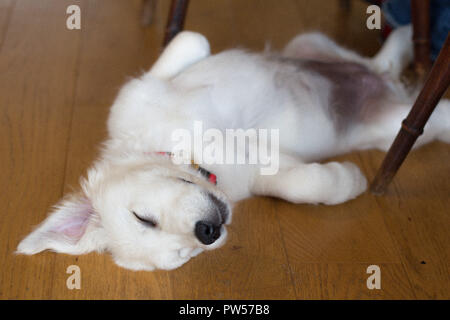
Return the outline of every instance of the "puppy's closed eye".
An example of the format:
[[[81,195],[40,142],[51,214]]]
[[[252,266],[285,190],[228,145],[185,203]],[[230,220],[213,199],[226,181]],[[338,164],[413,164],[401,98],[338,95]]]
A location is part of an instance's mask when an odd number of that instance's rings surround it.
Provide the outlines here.
[[[178,178],[179,180],[189,184],[195,184],[193,182],[182,178]]]
[[[142,223],[147,226],[154,228],[156,228],[158,225],[155,221],[148,218],[143,218],[136,214],[136,212],[132,211],[132,214]]]

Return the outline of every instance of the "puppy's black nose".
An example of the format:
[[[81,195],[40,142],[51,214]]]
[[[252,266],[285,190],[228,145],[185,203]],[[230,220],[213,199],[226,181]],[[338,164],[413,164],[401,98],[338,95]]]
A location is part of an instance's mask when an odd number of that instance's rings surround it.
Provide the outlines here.
[[[208,245],[214,243],[220,236],[220,231],[221,225],[216,224],[209,221],[198,221],[195,226],[195,234],[199,241],[206,245]]]

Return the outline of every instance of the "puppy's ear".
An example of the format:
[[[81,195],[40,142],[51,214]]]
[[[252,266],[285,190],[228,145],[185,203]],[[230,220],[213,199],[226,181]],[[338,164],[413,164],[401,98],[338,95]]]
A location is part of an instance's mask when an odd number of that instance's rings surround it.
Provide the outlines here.
[[[99,216],[94,210],[89,200],[83,195],[80,194],[76,195],[72,195],[58,204],[53,212],[30,234],[20,242],[16,253],[23,254],[34,254],[42,251],[48,249],[58,252],[72,254],[81,254],[93,251],[100,251],[105,249],[106,240],[106,236],[100,222]]]

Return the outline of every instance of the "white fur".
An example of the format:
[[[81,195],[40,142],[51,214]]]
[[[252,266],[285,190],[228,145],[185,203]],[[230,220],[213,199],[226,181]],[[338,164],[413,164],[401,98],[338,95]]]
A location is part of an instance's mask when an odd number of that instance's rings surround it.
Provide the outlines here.
[[[222,225],[222,236],[210,246],[200,243],[194,235],[194,223],[217,210],[206,195],[211,194],[231,207],[232,203],[256,194],[275,196],[296,203],[306,202],[311,203],[338,204],[354,198],[366,190],[366,179],[355,164],[334,162],[322,164],[317,162],[327,157],[357,149],[378,148],[384,150],[388,148],[410,108],[412,99],[398,82],[400,71],[411,60],[410,26],[396,31],[374,59],[366,58],[339,46],[323,35],[316,33],[297,36],[286,48],[281,57],[296,59],[312,58],[324,61],[350,61],[359,63],[380,74],[391,91],[390,98],[373,103],[380,111],[363,123],[350,124],[340,133],[328,111],[331,83],[306,70],[302,71],[262,55],[232,49],[210,57],[208,42],[201,34],[183,31],[169,45],[149,73],[124,85],[112,107],[108,123],[109,135],[101,155],[81,183],[83,191],[64,200],[47,219],[19,244],[18,253],[33,254],[46,249],[72,254],[108,250],[118,265],[135,270],[171,269],[178,267],[202,251],[219,247],[226,240],[226,229]],[[280,129],[280,168],[278,174],[270,176],[259,175],[259,165],[207,165],[203,166],[218,176],[218,183],[215,187],[188,165],[175,166],[169,158],[151,153],[157,151],[170,151],[174,146],[171,136],[173,130],[182,128],[192,131],[195,120],[201,120],[206,128],[218,129],[251,128]],[[441,102],[418,143],[422,144],[436,138],[450,142],[450,104],[446,100]],[[158,223],[156,228],[145,226],[134,217],[133,211]],[[188,180],[195,184],[185,183],[177,178]]]

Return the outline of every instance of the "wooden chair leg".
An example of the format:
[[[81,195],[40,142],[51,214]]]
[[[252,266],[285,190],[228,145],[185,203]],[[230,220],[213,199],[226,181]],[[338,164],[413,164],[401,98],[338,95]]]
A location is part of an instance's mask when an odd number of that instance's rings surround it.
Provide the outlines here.
[[[156,1],[158,0],[143,0],[142,7],[141,24],[146,27],[151,25],[153,23],[156,6]]]
[[[414,55],[414,65],[416,73],[421,77],[424,77],[431,67],[430,50],[430,0],[411,0],[411,8],[413,31]]]
[[[340,0],[339,3],[340,7],[344,10],[346,11],[350,11],[351,7],[351,1],[349,0]]]
[[[165,36],[163,44],[164,48],[182,29],[183,31],[184,24],[189,2],[189,0],[172,0],[167,24],[166,29]]]
[[[371,186],[371,191],[376,194],[380,194],[384,193],[386,189],[419,136],[423,133],[423,129],[425,125],[440,99],[450,84],[450,33],[449,33],[443,47],[428,76],[422,89],[409,114],[403,122],[400,130],[389,150]]]

